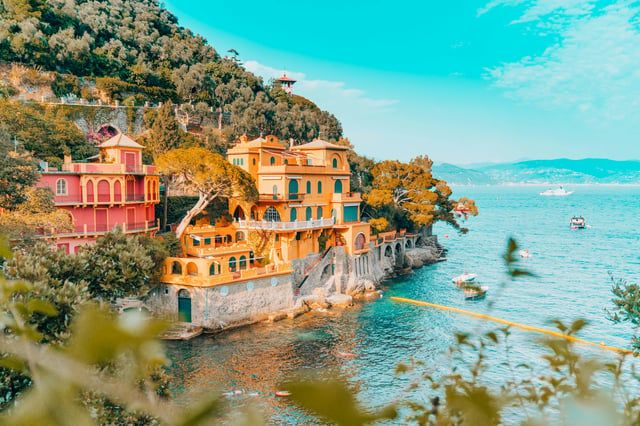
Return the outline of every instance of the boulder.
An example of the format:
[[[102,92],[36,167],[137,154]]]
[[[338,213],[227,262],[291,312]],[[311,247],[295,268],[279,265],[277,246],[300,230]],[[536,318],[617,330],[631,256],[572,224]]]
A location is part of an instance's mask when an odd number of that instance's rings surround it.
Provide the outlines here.
[[[345,294],[333,294],[326,298],[326,302],[335,307],[345,307],[353,305],[353,297]]]

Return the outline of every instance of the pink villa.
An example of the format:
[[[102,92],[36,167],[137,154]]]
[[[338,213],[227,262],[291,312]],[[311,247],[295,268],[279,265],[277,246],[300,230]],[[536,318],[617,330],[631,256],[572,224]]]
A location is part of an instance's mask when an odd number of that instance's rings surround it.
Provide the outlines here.
[[[95,162],[83,163],[73,163],[70,156],[65,156],[64,164],[60,170],[45,167],[37,187],[49,187],[55,192],[55,206],[70,212],[74,219],[75,232],[55,235],[57,247],[62,247],[69,253],[76,253],[79,246],[93,243],[98,236],[102,235],[118,226],[126,233],[155,233],[160,227],[155,217],[155,204],[160,202],[159,185],[159,177],[155,172],[157,167],[142,164],[142,151],[144,147],[121,133],[99,145],[100,154],[94,158]]]

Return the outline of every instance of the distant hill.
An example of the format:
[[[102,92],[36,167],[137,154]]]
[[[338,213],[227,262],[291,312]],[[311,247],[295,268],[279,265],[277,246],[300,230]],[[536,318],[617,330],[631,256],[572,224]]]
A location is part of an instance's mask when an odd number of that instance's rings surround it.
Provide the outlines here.
[[[563,159],[555,159],[553,160],[534,160],[487,165],[472,169],[468,169],[448,164],[441,164],[433,167],[433,172],[435,176],[446,181],[451,184],[463,184],[479,185],[512,183],[547,184],[587,184],[591,183],[610,184],[630,184],[640,183],[640,161],[620,161],[605,159],[583,159],[579,160]]]
[[[497,183],[490,176],[480,171],[460,167],[446,163],[434,164],[432,167],[432,172],[435,177],[444,180],[450,184],[459,185],[489,185]]]

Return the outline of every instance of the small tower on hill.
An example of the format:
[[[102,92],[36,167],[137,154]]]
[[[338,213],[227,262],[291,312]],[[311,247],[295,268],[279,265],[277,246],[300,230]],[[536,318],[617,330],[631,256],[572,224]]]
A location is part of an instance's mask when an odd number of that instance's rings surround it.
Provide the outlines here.
[[[276,82],[279,82],[284,91],[288,94],[291,95],[293,94],[292,87],[296,80],[290,78],[286,76],[286,73],[284,73],[283,76],[276,80]]]

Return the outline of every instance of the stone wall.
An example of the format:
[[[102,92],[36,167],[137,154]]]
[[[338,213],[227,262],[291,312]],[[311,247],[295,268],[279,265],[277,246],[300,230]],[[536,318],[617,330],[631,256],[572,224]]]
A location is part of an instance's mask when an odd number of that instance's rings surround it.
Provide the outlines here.
[[[146,300],[146,304],[155,314],[170,320],[178,320],[178,292],[183,289],[189,292],[191,299],[191,323],[195,326],[204,327],[210,329],[217,329],[259,321],[266,318],[270,313],[294,308],[292,274],[288,274],[206,288],[164,284],[152,290]]]

